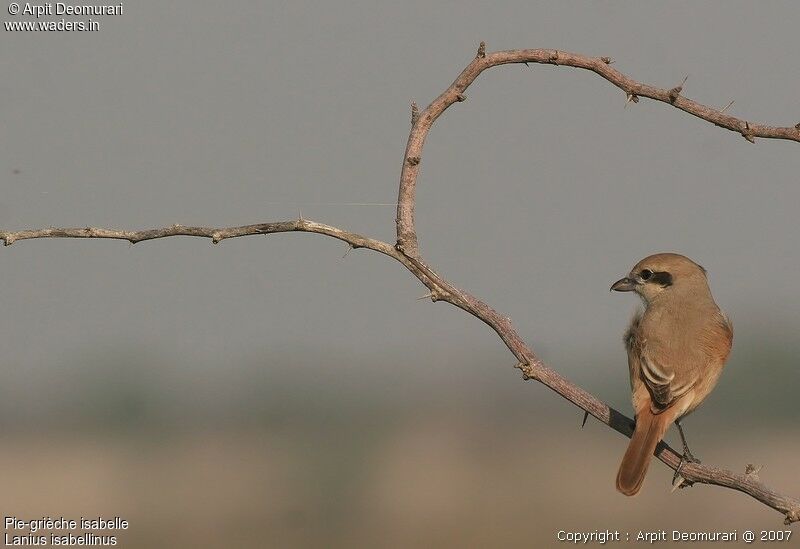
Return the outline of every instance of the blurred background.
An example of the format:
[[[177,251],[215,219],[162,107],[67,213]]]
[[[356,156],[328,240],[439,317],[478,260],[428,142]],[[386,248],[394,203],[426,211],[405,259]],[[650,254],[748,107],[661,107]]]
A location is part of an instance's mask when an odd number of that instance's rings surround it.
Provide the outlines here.
[[[629,500],[614,492],[614,477],[627,440],[591,419],[581,430],[582,412],[539,384],[522,381],[510,353],[482,323],[450,306],[415,299],[426,292],[400,265],[380,256],[316,235],[289,234],[224,241],[173,238],[133,245],[115,241],[25,240],[0,251],[0,513],[22,517],[123,516],[132,526],[119,536],[121,547],[556,546],[558,530],[737,530],[782,529],[782,516],[742,494],[700,485],[670,494],[670,470],[655,462],[640,496]],[[413,99],[424,106],[450,84],[485,39],[488,50],[546,47],[614,58],[616,68],[641,81],[669,89],[688,75],[684,94],[748,119],[778,126],[800,122],[800,71],[795,38],[800,5],[793,2],[508,2],[315,2],[279,3],[125,2],[123,15],[97,17],[99,32],[0,32],[0,229],[86,225],[130,229],[178,224],[224,226],[305,217],[393,242],[394,208],[378,204],[394,203]],[[441,274],[512,317],[520,333],[548,364],[627,415],[631,413],[622,335],[637,299],[607,291],[640,258],[657,251],[683,252],[708,268],[715,297],[736,324],[734,351],[716,392],[685,424],[693,452],[707,463],[743,472],[746,463],[762,464],[761,479],[786,493],[800,497],[798,418],[800,322],[798,223],[800,157],[796,143],[745,139],[647,99],[625,107],[625,94],[591,73],[559,66],[497,67],[481,77],[435,126],[427,143],[419,185],[417,215],[422,253]],[[36,19],[8,14],[4,3],[3,22]]]

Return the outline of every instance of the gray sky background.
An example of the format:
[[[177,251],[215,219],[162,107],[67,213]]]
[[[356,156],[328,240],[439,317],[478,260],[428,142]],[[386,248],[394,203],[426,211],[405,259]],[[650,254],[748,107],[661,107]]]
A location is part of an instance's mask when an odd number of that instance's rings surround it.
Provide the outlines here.
[[[644,492],[633,502],[614,493],[613,478],[626,441],[594,421],[579,430],[581,412],[536,383],[522,383],[512,356],[483,323],[446,304],[417,300],[426,290],[396,262],[368,252],[316,235],[288,234],[223,241],[173,238],[137,244],[95,240],[35,240],[0,249],[0,486],[0,507],[21,516],[120,515],[133,524],[121,541],[132,547],[277,546],[438,546],[548,546],[556,529],[776,529],[780,515],[742,495],[702,486],[670,495],[671,470],[654,464]],[[393,242],[395,208],[330,203],[394,203],[414,99],[424,107],[454,80],[484,39],[489,50],[544,47],[614,58],[616,68],[640,81],[668,88],[684,80],[688,97],[745,118],[777,126],[800,123],[799,2],[229,2],[124,2],[125,15],[100,17],[96,33],[0,33],[0,228],[8,230],[54,226],[92,226],[138,229],[172,225],[240,225],[302,216]],[[638,300],[608,290],[638,259],[658,251],[683,252],[709,269],[714,296],[736,325],[734,352],[717,389],[686,427],[694,450],[705,462],[741,471],[745,463],[766,464],[762,478],[790,496],[800,493],[797,465],[800,318],[798,224],[800,157],[798,143],[745,139],[669,107],[645,100],[625,108],[625,94],[592,73],[569,67],[501,66],[484,74],[434,127],[425,149],[418,189],[417,222],[423,256],[443,275],[512,318],[519,332],[550,365],[625,413],[630,411],[628,374],[621,336]]]
[[[393,242],[394,208],[326,205],[332,202],[394,202],[409,122],[409,101],[427,104],[455,78],[484,39],[489,50],[546,47],[613,57],[619,70],[643,82],[671,88],[689,74],[684,93],[695,100],[720,107],[735,99],[731,114],[764,123],[787,126],[800,120],[800,70],[795,39],[800,8],[796,2],[409,2],[227,3],[126,1],[124,16],[102,17],[98,33],[0,33],[0,225],[5,229],[86,225],[134,229],[173,224],[234,225],[304,216]],[[619,339],[636,301],[630,296],[609,294],[608,287],[642,257],[657,251],[682,251],[709,269],[716,300],[733,316],[738,340],[727,379],[771,365],[746,363],[740,349],[774,340],[795,344],[800,320],[798,226],[800,156],[796,143],[758,140],[755,147],[737,135],[650,100],[624,108],[624,94],[594,74],[569,68],[508,66],[486,72],[468,91],[468,100],[451,108],[434,128],[425,150],[418,194],[418,228],[423,254],[442,274],[513,318],[520,332],[551,365],[592,389],[592,379],[611,380],[618,389],[602,395],[627,411],[625,359]],[[25,241],[0,250],[0,371],[7,389],[30,390],[23,402],[33,410],[59,391],[47,381],[68,379],[83,359],[129,350],[135,371],[151,354],[168,364],[176,387],[208,384],[208,399],[247,368],[300,371],[309,380],[358,385],[364,377],[384,392],[387,379],[413,389],[443,379],[457,388],[463,363],[480,363],[479,386],[534,395],[510,369],[514,359],[484,325],[450,306],[415,300],[424,290],[399,264],[361,250],[342,259],[344,244],[313,235],[293,234],[231,240],[214,247],[207,240],[174,238],[136,245],[102,241]],[[782,387],[799,381],[792,370],[789,376],[765,374],[764,383]]]

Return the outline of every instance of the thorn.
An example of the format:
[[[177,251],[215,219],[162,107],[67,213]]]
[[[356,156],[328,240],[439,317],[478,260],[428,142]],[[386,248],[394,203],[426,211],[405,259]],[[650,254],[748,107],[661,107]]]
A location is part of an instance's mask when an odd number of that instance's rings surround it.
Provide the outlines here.
[[[486,54],[486,45],[484,41],[481,41],[477,52],[477,58],[485,58]]]
[[[557,62],[559,58],[559,51],[555,50],[549,55],[548,60],[550,63],[557,64]]]
[[[800,508],[796,508],[787,512],[784,522],[785,525],[789,525],[793,522],[797,522],[800,521]]]
[[[435,294],[432,292],[429,293],[424,295],[417,298],[417,300],[422,300],[430,298],[433,301],[435,301]]]
[[[459,102],[463,102],[466,101],[467,97],[462,93],[460,93],[456,96],[456,100]]]
[[[407,163],[412,166],[415,166],[419,164],[421,160],[420,157],[416,156],[417,157],[408,157],[407,159]]]
[[[637,104],[639,100],[638,96],[632,93],[627,93],[626,96],[626,101],[624,109],[625,108],[626,108],[628,104],[632,102]]]
[[[303,222],[301,221],[305,221],[304,220],[301,209],[299,207],[298,210],[298,221]]]
[[[212,243],[216,245],[217,244],[222,240],[221,235],[218,233],[213,233],[212,236]]]
[[[800,123],[799,123],[795,125],[795,128],[799,130],[800,130]]]
[[[683,88],[683,86],[686,82],[689,76],[687,75],[679,85],[669,90],[668,94],[671,102],[674,103],[677,99],[681,92]]]
[[[517,362],[514,367],[521,370],[522,374],[522,378],[526,381],[531,379],[531,377],[527,372],[527,370],[528,364],[521,362]]]
[[[734,101],[735,100],[731,100],[724,108],[720,110],[720,113],[723,113],[729,108],[733,105]]]
[[[589,412],[587,411],[585,411],[583,419],[581,426],[582,430],[584,428],[586,423],[589,416]]]
[[[748,478],[752,478],[758,481],[758,473],[763,469],[764,465],[755,466],[754,464],[748,463],[745,468],[745,474]]]
[[[523,62],[526,67],[530,68],[530,66],[528,62],[526,61]]]
[[[350,251],[354,249],[354,247],[352,244],[348,244],[347,250],[346,251],[342,257],[344,260],[350,252]]]
[[[685,481],[685,479],[680,475],[675,475],[673,479],[672,487],[670,493],[674,493],[678,488],[682,487],[682,486]]]
[[[745,128],[742,132],[741,130],[741,135],[749,142],[754,144],[755,142],[754,137],[750,128],[749,124],[746,120],[745,122]]]
[[[601,61],[606,64],[610,64],[614,63],[614,60],[610,57],[606,56],[602,56],[604,57],[601,57]]]
[[[411,105],[411,122],[412,126],[415,125],[419,118],[419,108],[416,102],[412,100]]]

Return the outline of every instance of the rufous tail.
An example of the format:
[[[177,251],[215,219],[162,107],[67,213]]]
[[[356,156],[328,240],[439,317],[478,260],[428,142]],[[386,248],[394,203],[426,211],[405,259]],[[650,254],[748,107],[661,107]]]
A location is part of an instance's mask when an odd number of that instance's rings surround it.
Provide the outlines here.
[[[640,490],[656,447],[659,442],[663,437],[671,422],[671,415],[668,411],[658,414],[653,414],[649,407],[645,407],[636,415],[636,423],[634,432],[620,465],[616,481],[617,490],[623,494],[629,496],[636,495]]]

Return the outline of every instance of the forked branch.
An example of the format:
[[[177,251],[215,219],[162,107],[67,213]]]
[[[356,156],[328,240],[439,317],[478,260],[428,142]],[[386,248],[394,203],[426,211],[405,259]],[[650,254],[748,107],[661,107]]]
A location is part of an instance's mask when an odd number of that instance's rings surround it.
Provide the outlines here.
[[[132,244],[144,241],[174,236],[189,236],[209,238],[216,244],[228,238],[296,231],[321,234],[346,242],[352,248],[366,248],[386,255],[402,263],[429,291],[431,301],[446,301],[481,320],[494,330],[514,355],[524,378],[539,381],[616,431],[630,437],[633,431],[633,420],[615,410],[545,365],[517,333],[511,321],[474,296],[454,286],[425,264],[420,255],[414,220],[415,191],[425,138],[436,119],[452,104],[466,99],[463,92],[486,68],[509,63],[541,63],[570,66],[593,71],[624,91],[629,101],[638,101],[638,97],[646,97],[667,103],[717,125],[739,133],[751,142],[757,137],[784,139],[800,142],[800,126],[782,128],[749,123],[681,96],[682,85],[666,90],[639,83],[610,67],[611,59],[604,57],[590,57],[554,50],[515,50],[487,53],[482,42],[477,55],[448,89],[421,112],[412,107],[412,126],[402,167],[397,214],[397,244],[393,245],[317,222],[304,219],[221,228],[174,225],[170,227],[140,231],[127,231],[93,228],[53,228],[12,232],[0,230],[0,237],[6,246],[20,240],[44,238],[82,238],[126,240]],[[800,520],[800,501],[768,488],[751,471],[742,474],[706,465],[693,463],[682,466],[681,475],[687,484],[702,483],[727,487],[746,493],[784,515],[786,525]],[[665,443],[660,443],[656,456],[673,470],[679,467],[681,455]]]

